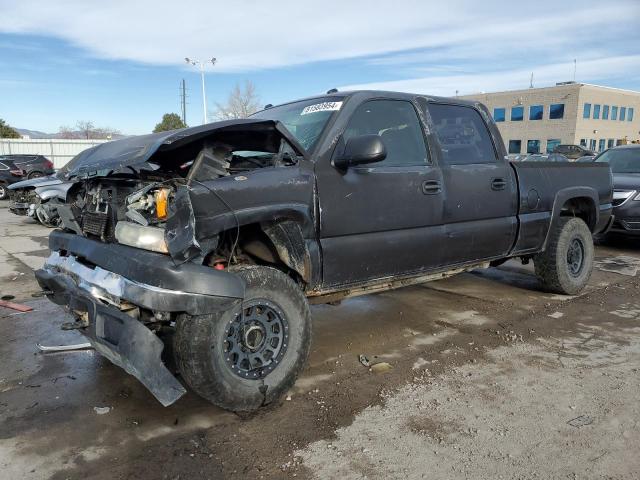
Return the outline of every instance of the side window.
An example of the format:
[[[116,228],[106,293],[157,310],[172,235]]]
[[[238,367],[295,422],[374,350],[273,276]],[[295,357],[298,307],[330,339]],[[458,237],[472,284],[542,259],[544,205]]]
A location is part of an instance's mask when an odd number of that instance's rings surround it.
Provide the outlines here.
[[[435,128],[435,132],[441,146],[443,155],[443,164],[448,165],[483,164],[496,163],[496,156],[491,138],[486,125],[478,111],[471,107],[439,104],[429,104],[428,109]]]
[[[344,141],[356,136],[368,134],[375,134],[381,136],[387,151],[387,158],[383,161],[371,166],[420,166],[428,164],[428,156],[423,133],[416,111],[410,102],[399,100],[371,100],[360,105],[353,114],[343,135]]]

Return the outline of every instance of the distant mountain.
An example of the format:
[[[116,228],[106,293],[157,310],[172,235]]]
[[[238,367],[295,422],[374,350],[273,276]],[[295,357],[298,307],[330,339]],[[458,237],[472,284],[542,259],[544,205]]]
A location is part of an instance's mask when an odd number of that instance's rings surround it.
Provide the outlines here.
[[[26,129],[19,128],[15,128],[16,131],[22,135],[27,136],[32,139],[58,139],[63,138],[61,134],[57,133],[48,133]],[[83,133],[79,131],[68,132],[76,139],[83,139]],[[112,137],[113,140],[120,139],[126,137],[127,135],[118,134],[114,134]]]
[[[57,138],[57,134],[52,134],[46,133],[39,131],[29,130],[27,129],[15,128],[16,131],[22,135],[24,135],[34,139],[42,139]]]

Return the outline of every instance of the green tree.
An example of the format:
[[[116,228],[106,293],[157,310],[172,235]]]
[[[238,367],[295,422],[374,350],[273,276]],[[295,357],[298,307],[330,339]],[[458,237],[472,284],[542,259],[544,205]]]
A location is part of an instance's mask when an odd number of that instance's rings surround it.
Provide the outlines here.
[[[13,128],[7,124],[5,122],[3,119],[0,119],[0,138],[21,138],[21,135]]]
[[[154,133],[182,128],[186,128],[187,126],[182,120],[178,114],[174,113],[167,113],[162,116],[162,121],[156,125],[153,131]]]

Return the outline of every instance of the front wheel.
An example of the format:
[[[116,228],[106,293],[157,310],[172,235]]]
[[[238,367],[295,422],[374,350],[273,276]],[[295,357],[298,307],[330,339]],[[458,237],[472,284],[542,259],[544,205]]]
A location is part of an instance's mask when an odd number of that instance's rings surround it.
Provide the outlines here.
[[[234,272],[246,282],[245,297],[238,309],[198,316],[182,315],[177,319],[174,346],[178,368],[186,383],[198,394],[217,406],[234,411],[252,411],[277,400],[291,387],[306,363],[311,341],[311,317],[308,303],[303,293],[290,277],[272,267],[251,266]]]
[[[8,191],[5,184],[0,183],[0,200],[3,200],[7,198],[8,196]]]
[[[582,219],[574,217],[560,217],[551,227],[549,239],[546,250],[534,256],[535,271],[545,290],[556,293],[568,295],[578,294],[586,285],[592,273],[594,256],[594,248],[592,235],[587,225]]]

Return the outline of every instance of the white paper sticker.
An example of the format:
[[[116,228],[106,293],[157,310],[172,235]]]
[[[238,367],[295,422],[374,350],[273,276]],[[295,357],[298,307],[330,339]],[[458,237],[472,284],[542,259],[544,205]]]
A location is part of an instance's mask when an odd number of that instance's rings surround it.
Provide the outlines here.
[[[340,102],[325,102],[307,106],[302,111],[300,115],[305,115],[317,112],[326,111],[336,111],[340,109],[343,102],[339,101]]]

